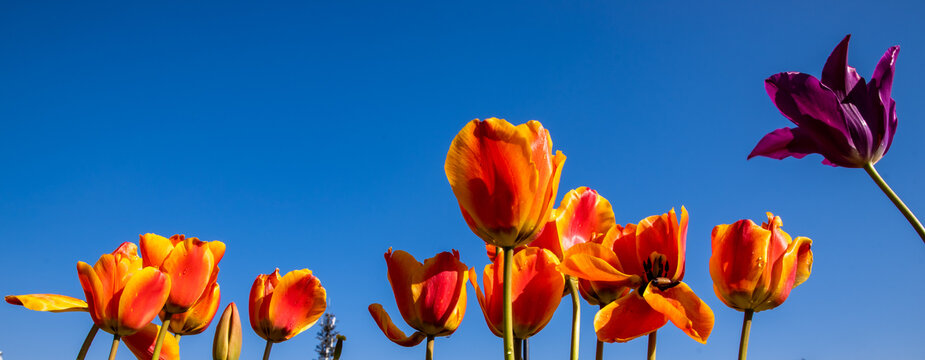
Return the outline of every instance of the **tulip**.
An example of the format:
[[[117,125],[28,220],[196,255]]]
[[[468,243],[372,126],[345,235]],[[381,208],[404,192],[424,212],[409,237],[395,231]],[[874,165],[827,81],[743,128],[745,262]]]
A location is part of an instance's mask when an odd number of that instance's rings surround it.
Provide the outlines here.
[[[160,326],[150,323],[140,331],[132,335],[124,337],[125,344],[138,360],[147,360],[152,359],[157,337],[160,331]],[[179,344],[177,339],[173,337],[167,337],[163,340],[162,349],[157,359],[160,360],[179,360]]]
[[[388,269],[387,273],[400,313],[407,324],[417,331],[408,336],[396,326],[380,304],[371,304],[368,309],[374,320],[389,340],[401,346],[410,347],[420,344],[426,337],[427,341],[427,359],[433,358],[433,337],[451,335],[458,327],[465,314],[466,298],[465,284],[468,275],[466,265],[459,261],[459,253],[454,249],[452,253],[442,252],[427,260],[422,264],[407,252],[399,250],[394,252],[390,248],[384,255]]]
[[[88,303],[88,310],[95,324],[104,331],[114,334],[114,339],[110,354],[111,360],[115,356],[120,337],[133,334],[141,330],[151,322],[164,305],[170,292],[171,286],[170,278],[154,267],[149,266],[143,267],[142,259],[138,257],[136,244],[125,242],[112,253],[102,255],[94,266],[80,261],[77,266],[78,275]]]
[[[216,328],[213,346],[213,360],[239,360],[242,344],[242,329],[238,311],[235,303],[231,302],[226,308],[223,313]]]
[[[753,313],[775,308],[785,301],[793,288],[804,282],[810,275],[813,259],[810,239],[805,237],[791,238],[789,234],[780,229],[782,222],[780,218],[768,212],[768,221],[760,226],[747,219],[740,220],[730,225],[719,225],[714,228],[712,234],[712,245],[713,251],[710,261],[710,270],[715,292],[722,302],[731,308],[745,312],[739,358],[744,360],[747,352],[748,334]]]
[[[155,348],[153,358],[159,356],[160,344],[170,326],[173,314],[184,313],[200,300],[210,285],[216,282],[218,271],[217,265],[225,253],[225,244],[218,241],[204,242],[195,237],[187,238],[183,235],[175,235],[168,239],[152,233],[140,235],[141,250],[145,266],[156,266],[169,277],[172,285],[170,293],[164,308],[162,333],[158,335],[158,344]]]
[[[912,212],[886,183],[873,166],[889,151],[898,122],[894,100],[890,97],[896,60],[900,46],[890,47],[880,59],[868,84],[848,63],[849,34],[834,49],[823,67],[821,80],[811,75],[797,72],[787,72],[774,75],[765,81],[766,91],[781,113],[798,126],[794,128],[780,128],[764,136],[750,153],[748,159],[759,155],[781,160],[788,157],[801,158],[812,153],[821,154],[824,158],[823,164],[851,168],[863,168],[906,218],[925,242],[925,228]]]
[[[665,214],[647,217],[634,226],[630,223],[620,231],[613,230],[614,236],[606,244],[586,243],[573,246],[565,255],[565,259],[559,268],[565,274],[589,280],[613,282],[613,286],[622,285],[633,289],[630,293],[614,300],[602,308],[595,316],[595,329],[599,340],[607,342],[625,342],[644,335],[649,335],[649,356],[654,359],[656,331],[670,321],[696,341],[705,343],[713,327],[714,321],[712,310],[683,282],[688,216],[686,209],[682,207],[680,223],[673,209]]]
[[[511,264],[514,248],[529,243],[539,234],[548,221],[556,195],[560,176],[565,157],[560,151],[552,156],[552,142],[548,132],[539,122],[533,121],[515,126],[503,119],[491,118],[484,121],[476,119],[468,123],[457,135],[452,142],[445,162],[445,172],[459,204],[463,217],[473,232],[488,244],[503,247],[507,264]],[[514,341],[511,326],[510,287],[505,284],[504,347],[506,360],[513,360]],[[510,277],[505,275],[503,283],[510,283]],[[510,268],[503,273],[510,276]]]
[[[268,359],[272,344],[290,339],[314,325],[324,312],[326,308],[326,291],[321,285],[320,280],[309,269],[294,270],[281,277],[277,268],[273,273],[266,275],[258,275],[250,291],[249,304],[249,317],[251,325],[256,334],[268,341],[264,354],[264,360]]]
[[[197,303],[184,313],[174,314],[170,314],[169,330],[176,335],[193,335],[201,333],[209,326],[215,315],[219,306],[220,300],[220,288],[217,283],[213,283],[202,296]],[[166,312],[161,313],[162,320],[166,320]]]
[[[512,286],[516,291],[513,300],[513,332],[516,339],[526,339],[534,335],[544,328],[553,315],[559,304],[565,283],[564,277],[557,269],[559,261],[551,251],[535,247],[529,247],[517,252],[514,256]],[[497,336],[502,337],[503,318],[502,287],[503,257],[497,257],[493,263],[485,267],[483,275],[484,295],[478,285],[476,272],[474,268],[469,269],[469,280],[474,288],[485,319],[491,332]]]

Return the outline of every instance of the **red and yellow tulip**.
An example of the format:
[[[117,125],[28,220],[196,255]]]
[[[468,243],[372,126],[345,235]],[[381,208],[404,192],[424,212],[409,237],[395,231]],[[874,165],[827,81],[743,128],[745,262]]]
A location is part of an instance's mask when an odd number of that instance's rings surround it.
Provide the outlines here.
[[[782,224],[781,218],[768,212],[768,221],[760,226],[747,219],[740,220],[730,225],[726,224],[714,227],[712,234],[712,255],[710,261],[710,271],[716,295],[729,307],[742,311],[750,310],[756,312],[775,308],[785,301],[793,288],[804,282],[809,276],[812,268],[813,256],[810,248],[812,241],[804,236],[794,239],[780,228]]]
[[[394,293],[398,309],[407,324],[416,330],[411,336],[406,336],[404,332],[397,328],[380,304],[371,304],[368,309],[378,326],[389,339],[399,345],[408,347],[415,346],[429,336],[448,336],[456,330],[465,315],[466,298],[465,283],[467,279],[467,268],[459,259],[459,253],[454,249],[452,253],[442,252],[420,264],[412,255],[400,250],[393,252],[391,248],[384,254],[388,269],[388,278]]]
[[[77,266],[80,282],[86,296],[89,312],[95,324],[105,331],[119,336],[130,335],[145,328],[157,315],[166,301],[171,288],[170,279],[155,267],[142,267],[142,259],[138,257],[136,244],[125,242],[111,254],[103,254],[94,266],[80,261]]]
[[[688,221],[687,211],[682,207],[680,223],[673,209],[665,214],[647,217],[635,226],[629,224],[618,232],[615,227],[613,236],[603,244],[589,243],[578,244],[568,250],[560,269],[565,274],[589,280],[610,282],[615,286],[625,286],[635,290],[611,302],[599,311],[595,317],[595,328],[599,340],[609,342],[623,342],[652,333],[670,321],[695,340],[705,343],[713,327],[714,321],[712,310],[682,281],[685,267],[686,236]]]
[[[273,273],[266,275],[258,275],[250,291],[249,306],[249,317],[252,328],[258,335],[269,342],[280,342],[290,339],[314,325],[324,312],[326,308],[326,291],[321,285],[320,280],[312,274],[312,270],[304,269],[291,271],[281,277],[277,268]]]
[[[534,335],[544,328],[552,317],[560,302],[565,282],[564,276],[557,270],[559,261],[551,251],[535,247],[529,247],[515,253],[513,257],[512,285],[513,289],[513,333],[515,338],[526,339]],[[492,264],[486,266],[483,273],[484,295],[478,285],[475,268],[469,269],[469,279],[476,292],[477,297],[487,324],[492,333],[499,337],[503,336],[503,323],[502,281],[504,257],[498,255]]]
[[[483,121],[476,119],[468,123],[452,141],[445,163],[445,172],[459,204],[463,216],[472,231],[488,244],[509,248],[527,244],[539,234],[551,214],[565,157],[560,151],[552,156],[552,142],[548,132],[537,120],[515,126],[502,119],[490,118]]]
[[[177,314],[171,314],[168,329],[173,333],[179,335],[193,335],[201,333],[209,326],[217,312],[220,301],[220,286],[216,283],[212,283],[200,299],[190,308],[186,312]],[[161,312],[161,318],[165,320],[166,312]]]
[[[152,323],[146,326],[140,331],[132,335],[121,338],[129,349],[135,356],[139,360],[152,360],[156,339],[161,327]],[[161,351],[158,358],[160,360],[180,360],[179,349],[179,342],[174,336],[166,336],[163,341]]]
[[[164,309],[167,313],[175,314],[184,312],[198,302],[200,298],[215,281],[218,273],[218,264],[225,252],[225,244],[219,241],[204,242],[195,237],[187,238],[183,235],[175,235],[168,239],[152,233],[140,235],[141,252],[145,266],[157,267],[169,277],[172,285],[168,300]]]

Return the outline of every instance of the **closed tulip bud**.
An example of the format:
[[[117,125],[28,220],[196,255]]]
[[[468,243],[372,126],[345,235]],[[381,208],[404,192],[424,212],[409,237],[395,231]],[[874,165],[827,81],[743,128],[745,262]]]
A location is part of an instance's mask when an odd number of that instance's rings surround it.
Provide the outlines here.
[[[224,311],[220,319],[216,329],[213,345],[213,360],[239,360],[242,344],[242,329],[238,310],[235,303],[231,302]]]

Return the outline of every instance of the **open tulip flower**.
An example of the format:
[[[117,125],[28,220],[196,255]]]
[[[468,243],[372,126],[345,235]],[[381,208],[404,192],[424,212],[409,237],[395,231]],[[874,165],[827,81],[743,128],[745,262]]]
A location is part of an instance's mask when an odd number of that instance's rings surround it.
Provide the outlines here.
[[[220,301],[220,288],[217,283],[213,283],[206,291],[200,299],[190,309],[185,312],[177,314],[171,314],[171,320],[168,327],[171,332],[177,335],[193,335],[201,333],[209,326],[217,312]],[[161,312],[162,321],[166,316],[166,312]]]
[[[161,327],[152,323],[146,326],[140,331],[132,335],[123,338],[126,345],[138,360],[150,360],[152,359],[157,337]],[[157,360],[180,360],[179,349],[179,343],[177,339],[171,336],[167,336],[162,342],[162,348]]]
[[[273,273],[266,275],[258,275],[250,291],[249,306],[249,317],[251,325],[255,333],[267,341],[264,360],[268,358],[270,347],[273,343],[285,341],[306,330],[316,323],[326,309],[326,290],[322,287],[319,279],[308,269],[294,270],[281,277],[277,268]]]
[[[896,104],[891,93],[896,60],[899,52],[899,46],[893,46],[887,49],[877,64],[869,83],[856,72],[855,68],[848,65],[849,34],[834,49],[823,67],[821,80],[811,75],[797,72],[784,72],[769,77],[765,82],[766,91],[781,113],[798,126],[794,128],[780,128],[764,136],[747,157],[763,156],[778,159],[790,157],[801,158],[814,152],[824,156],[823,164],[851,168],[863,168],[906,218],[925,243],[925,228],[873,167],[889,151],[897,126]]]
[[[175,235],[168,239],[159,235],[149,233],[140,236],[141,252],[145,266],[152,266],[157,267],[170,277],[172,286],[170,295],[164,309],[167,313],[174,314],[185,312],[197,302],[215,280],[218,273],[218,264],[225,252],[225,244],[219,241],[204,242],[195,237],[187,238],[183,235]]]
[[[557,269],[559,261],[551,251],[535,247],[528,247],[515,253],[513,267],[513,323],[514,336],[518,339],[527,339],[542,330],[552,317],[560,302],[565,281],[563,276]],[[494,262],[486,266],[483,273],[484,293],[479,289],[475,268],[469,270],[469,280],[475,289],[477,297],[487,324],[492,333],[499,337],[503,336],[502,332],[503,310],[501,281],[503,268],[503,257],[495,257]]]
[[[650,334],[650,354],[654,354],[654,334],[661,327],[670,321],[692,338],[702,343],[706,342],[714,323],[714,316],[709,307],[682,281],[685,269],[685,256],[688,215],[686,209],[682,207],[680,223],[673,209],[668,213],[644,218],[637,226],[628,225],[621,231],[613,230],[614,236],[603,244],[589,243],[574,245],[567,253],[559,270],[566,274],[594,281],[606,281],[632,288],[632,292],[609,303],[600,310],[595,317],[595,328],[599,340],[607,342],[625,342],[644,335]],[[636,231],[624,231],[634,227]]]
[[[760,226],[747,219],[740,220],[731,225],[725,224],[714,227],[712,234],[712,255],[710,259],[710,270],[715,292],[722,302],[733,309],[745,312],[739,358],[744,360],[747,352],[748,336],[753,312],[763,311],[775,308],[785,301],[793,288],[804,282],[809,276],[812,268],[813,256],[810,248],[812,241],[804,236],[794,239],[781,229],[782,219],[768,212],[768,221]]]
[[[527,244],[537,236],[547,221],[552,210],[565,157],[561,152],[551,155],[552,142],[548,132],[537,120],[515,126],[502,119],[490,118],[483,121],[476,119],[468,123],[453,140],[446,158],[445,171],[465,220],[473,232],[489,244],[509,248]]]
[[[467,267],[459,259],[459,253],[454,249],[452,253],[442,252],[420,264],[410,253],[399,250],[393,252],[391,248],[385,253],[388,278],[395,297],[397,306],[405,322],[416,331],[409,337],[396,326],[380,304],[371,304],[368,309],[374,320],[389,340],[401,346],[410,347],[417,345],[426,338],[428,342],[428,359],[433,355],[433,339],[437,336],[449,336],[457,329],[465,314],[466,300],[465,284],[467,279]]]

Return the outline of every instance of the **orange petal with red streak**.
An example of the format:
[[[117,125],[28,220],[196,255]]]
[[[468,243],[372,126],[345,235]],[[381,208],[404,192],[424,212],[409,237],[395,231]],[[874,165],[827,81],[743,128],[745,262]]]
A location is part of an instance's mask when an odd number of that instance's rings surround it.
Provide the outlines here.
[[[326,292],[317,277],[313,276],[311,271],[307,269],[291,271],[282,277],[274,289],[270,299],[267,319],[260,319],[268,322],[267,327],[269,331],[266,339],[277,342],[287,340],[311,327],[319,319],[326,309]]]
[[[174,244],[171,240],[159,235],[151,233],[140,235],[140,249],[143,262],[143,266],[148,267],[146,266],[160,267],[163,262],[174,248]]]
[[[153,320],[164,306],[166,300],[171,289],[171,284],[166,276],[158,270],[152,267],[147,267],[134,273],[125,285],[120,297],[118,307],[118,317],[119,329],[116,335],[128,335],[140,330]]]
[[[181,313],[190,308],[203,294],[211,279],[215,261],[208,244],[195,238],[188,238],[173,249],[161,265],[161,270],[167,274],[171,283],[171,289],[165,310],[171,313]]]
[[[137,359],[146,360],[152,359],[156,340],[160,328],[158,325],[151,323],[135,334],[122,337],[122,339],[130,350],[136,357]],[[161,352],[159,358],[161,360],[180,360],[178,340],[173,336],[165,336],[162,345]]]
[[[647,286],[643,296],[645,300],[652,308],[668,317],[672,323],[698,342],[705,343],[711,332],[714,324],[714,314],[707,304],[700,299],[685,283],[682,282],[673,287],[663,290],[651,285]]]
[[[657,330],[666,324],[668,319],[665,315],[653,309],[637,292],[633,292],[612,302],[604,307],[595,315],[594,325],[598,340],[605,342],[626,342],[645,335]]]
[[[220,288],[217,283],[213,283],[206,291],[196,304],[184,313],[171,315],[170,331],[179,335],[193,335],[201,333],[209,326],[217,312],[220,301]]]
[[[566,252],[565,258],[559,266],[559,270],[564,274],[587,280],[598,281],[605,281],[628,285],[637,284],[640,280],[639,276],[632,274],[627,274],[621,271],[620,259],[610,250],[600,244],[594,243],[583,243],[574,246]]]
[[[412,347],[417,345],[423,341],[427,336],[419,331],[414,332],[411,336],[406,336],[404,332],[397,328],[380,304],[371,304],[368,308],[371,315],[381,330],[387,337],[388,339],[401,346],[408,347]]]

